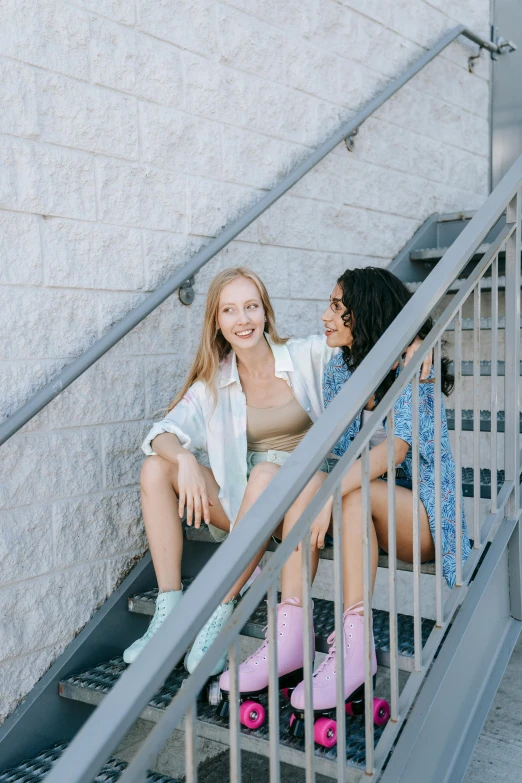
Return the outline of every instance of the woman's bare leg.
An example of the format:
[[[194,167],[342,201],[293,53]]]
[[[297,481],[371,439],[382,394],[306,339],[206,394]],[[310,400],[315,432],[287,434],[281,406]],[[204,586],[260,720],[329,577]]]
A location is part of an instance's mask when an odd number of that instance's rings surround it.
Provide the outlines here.
[[[235,524],[237,525],[260,496],[272,480],[279,470],[279,466],[267,462],[263,462],[255,466],[251,471],[244,496],[239,510],[237,519]],[[232,587],[224,598],[223,603],[226,603],[238,596],[241,590],[255,570],[267,548],[269,540],[269,538],[261,548],[245,570]]]
[[[159,589],[163,592],[181,590],[181,562],[183,547],[183,532],[178,510],[178,469],[176,465],[157,455],[146,457],[142,468],[140,481],[141,487],[141,500],[144,522]],[[229,521],[218,498],[219,488],[211,471],[204,466],[200,466],[205,478],[209,500],[214,504],[210,508],[211,523],[224,530],[229,531]]]
[[[282,599],[294,597],[302,601],[302,544],[298,549],[292,553],[284,565],[282,571]],[[285,538],[296,523],[310,502],[322,485],[327,476],[325,472],[317,472],[290,508],[285,516],[283,527],[283,538]],[[315,580],[319,559],[319,550],[313,548],[311,558],[311,581]],[[321,514],[327,513],[330,518],[330,512],[329,508]],[[309,545],[307,538],[304,544]]]
[[[363,556],[362,533],[363,528],[362,497],[362,490],[359,489],[343,497],[343,561],[344,603],[345,609],[363,601]],[[372,518],[371,533],[371,584],[373,592],[378,562],[378,546],[388,549],[388,485],[386,481],[376,479],[370,483],[370,501]],[[412,562],[413,558],[413,492],[397,485],[395,494],[396,505],[397,555],[399,559]],[[420,503],[420,527],[421,561],[430,560],[434,558],[434,545],[425,508]]]

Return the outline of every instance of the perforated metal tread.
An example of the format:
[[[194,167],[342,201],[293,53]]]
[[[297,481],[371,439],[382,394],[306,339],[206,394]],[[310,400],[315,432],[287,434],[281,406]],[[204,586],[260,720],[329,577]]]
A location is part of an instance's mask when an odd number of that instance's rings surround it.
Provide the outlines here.
[[[473,431],[474,421],[474,411],[471,409],[465,409],[461,411],[461,431]],[[488,410],[480,410],[480,432],[491,432],[491,412]],[[505,412],[502,410],[497,412],[497,431],[504,434],[505,428]],[[455,430],[455,411],[452,409],[446,409],[447,422],[449,430]],[[522,432],[522,412],[520,414],[520,432]]]
[[[62,696],[93,705],[99,704],[126,668],[122,659],[114,659],[77,675],[72,675],[60,684],[60,692]],[[157,722],[180,688],[188,675],[182,666],[177,666],[173,671],[142,713],[141,718]],[[229,744],[228,719],[219,717],[215,709],[202,700],[198,702],[198,736]],[[346,721],[347,753],[347,763],[359,767],[365,762],[364,718],[347,716]],[[289,721],[292,710],[288,701],[280,696],[280,743],[283,749],[303,752],[304,740],[289,736]],[[268,721],[256,731],[241,727],[244,738],[241,745],[248,749],[248,739],[252,739],[252,745],[256,752],[263,752],[259,745],[259,740],[268,741]],[[316,747],[315,754],[318,758],[336,759],[336,748],[328,749]],[[375,727],[375,743],[380,738],[383,728]],[[281,760],[290,760],[291,756],[285,756],[281,751]],[[266,708],[266,696],[261,698]]]
[[[185,527],[185,536],[188,540],[204,542],[216,543],[207,527],[204,525],[198,529],[191,527]],[[320,550],[320,559],[329,560],[333,560],[333,545],[326,541],[324,550]],[[421,572],[427,574],[435,574],[435,566],[432,562],[421,564]],[[382,568],[388,568],[388,555],[382,551],[379,554],[378,565]],[[403,571],[412,571],[412,564],[399,560],[397,562],[397,569]],[[275,551],[278,545],[272,538],[268,546],[268,551]]]
[[[473,377],[474,363],[473,361],[462,361],[462,375],[466,377]],[[491,361],[480,361],[480,377],[491,377]],[[505,374],[505,365],[504,361],[497,361],[497,376],[502,378]],[[449,368],[452,373],[454,373],[454,363],[451,361]],[[522,374],[522,361],[519,366],[519,373]]]
[[[421,248],[414,250],[410,253],[410,259],[414,261],[439,261],[447,251],[449,247],[435,247],[433,248]],[[473,257],[474,258],[482,257],[489,249],[491,245],[489,243],[485,243],[480,245]],[[498,255],[504,255],[502,252]]]
[[[60,743],[50,749],[44,750],[35,757],[20,764],[16,767],[0,773],[0,783],[39,783],[44,780],[48,773],[67,747],[67,743]],[[111,756],[98,775],[94,778],[93,783],[116,783],[120,778],[123,771],[127,767],[127,763]],[[147,783],[182,783],[158,773],[149,771],[146,779]]]
[[[462,485],[464,497],[473,497],[474,485],[474,468],[462,468]],[[491,499],[491,473],[490,469],[480,469],[480,485],[481,489],[480,496],[483,499]],[[497,470],[497,491],[499,491],[504,483],[504,470]],[[522,474],[521,479],[522,484]]]
[[[461,325],[463,331],[472,331],[474,328],[474,318],[462,318]],[[480,317],[480,329],[487,331],[492,329],[492,321],[491,317]],[[505,316],[500,316],[497,323],[499,331],[505,329]],[[451,332],[455,330],[454,323],[453,321],[445,330]],[[520,323],[522,328],[522,317]]]
[[[314,624],[316,644],[316,649],[321,652],[328,652],[327,638],[334,629],[334,603],[329,600],[314,598]],[[398,639],[399,667],[405,671],[411,671],[413,664],[414,644],[413,617],[406,615],[398,614]],[[390,660],[389,633],[389,613],[381,610],[373,610],[374,635],[377,655],[377,659],[380,665],[389,666]],[[264,639],[264,630],[267,624],[266,602],[262,601],[242,630],[243,635],[260,639]],[[129,609],[134,612],[153,616],[158,589],[154,589],[134,595],[129,601]],[[422,619],[422,643],[425,644],[434,625],[434,620]]]
[[[446,294],[451,294],[457,292],[466,282],[466,278],[459,278],[451,284],[447,289]],[[492,287],[492,278],[484,275],[480,280],[480,289],[484,291],[489,291]],[[423,282],[424,281],[417,281],[413,282],[407,282],[405,283],[409,290],[413,292],[419,289]],[[505,276],[499,274],[498,281],[498,291],[505,291],[506,280]]]

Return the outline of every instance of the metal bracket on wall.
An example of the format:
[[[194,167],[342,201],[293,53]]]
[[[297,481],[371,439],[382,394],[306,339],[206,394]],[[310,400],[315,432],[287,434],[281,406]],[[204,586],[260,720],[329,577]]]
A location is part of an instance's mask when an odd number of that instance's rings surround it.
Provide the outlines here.
[[[181,302],[185,305],[190,305],[194,300],[195,296],[195,292],[193,287],[195,282],[195,277],[191,277],[182,284],[179,289],[179,298]]]
[[[496,61],[499,57],[499,56],[506,53],[510,53],[517,50],[517,46],[513,42],[506,39],[499,34],[497,28],[493,26],[492,29],[491,40],[495,43],[499,50],[497,53],[493,52],[491,54],[491,58]]]
[[[356,128],[346,137],[345,142],[347,149],[349,152],[353,151],[354,146],[355,142],[355,136],[358,134],[359,128]]]
[[[470,73],[474,73],[474,68],[477,60],[480,59],[483,46],[482,48],[480,45],[478,51],[476,55],[473,55],[468,58],[468,70]],[[492,53],[492,57],[494,57],[499,56]]]

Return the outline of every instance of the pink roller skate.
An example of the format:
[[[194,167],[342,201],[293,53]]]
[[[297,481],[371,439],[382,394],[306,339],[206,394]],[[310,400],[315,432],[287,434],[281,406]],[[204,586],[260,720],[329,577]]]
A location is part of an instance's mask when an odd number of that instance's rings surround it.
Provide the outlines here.
[[[361,604],[357,604],[346,610],[343,617],[344,635],[344,690],[346,702],[345,708],[348,715],[364,714],[364,616],[357,611]],[[337,741],[337,734],[335,717],[336,708],[335,631],[327,640],[331,646],[328,655],[313,674],[314,737],[316,742],[325,747],[333,747]],[[305,702],[304,683],[300,683],[293,692],[291,702],[294,712],[290,720],[291,733],[297,737],[304,736],[304,716]],[[389,719],[390,710],[388,702],[380,699],[374,699],[374,724],[383,726]],[[377,664],[374,643],[372,634],[372,673],[375,679]]]
[[[277,658],[280,688],[288,699],[292,690],[303,678],[303,609],[296,598],[288,598],[277,606]],[[260,648],[238,666],[238,684],[240,695],[240,722],[248,728],[257,729],[265,722],[265,708],[258,698],[268,692],[269,673],[268,652],[268,642],[266,638]],[[227,717],[229,710],[230,674],[227,669],[220,677],[220,686],[223,696],[223,701],[218,710],[220,717]]]

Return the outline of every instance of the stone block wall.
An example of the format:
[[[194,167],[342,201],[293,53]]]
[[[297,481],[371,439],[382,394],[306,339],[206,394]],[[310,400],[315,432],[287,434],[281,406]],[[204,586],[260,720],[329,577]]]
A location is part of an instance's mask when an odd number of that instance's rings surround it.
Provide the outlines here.
[[[3,0],[0,11],[0,418],[6,417],[145,296],[340,124],[456,23],[463,22],[487,36],[490,0],[72,0]],[[8,714],[92,614],[145,547],[137,484],[142,459],[139,445],[146,429],[173,397],[197,343],[208,279],[225,266],[245,264],[262,274],[273,297],[282,335],[302,335],[319,330],[319,316],[336,277],[346,266],[388,263],[430,213],[477,208],[483,201],[487,188],[489,62],[484,54],[471,75],[466,60],[474,48],[457,42],[362,127],[352,153],[342,145],[214,260],[197,278],[195,303],[187,309],[175,295],[1,449],[0,474],[0,720]]]

